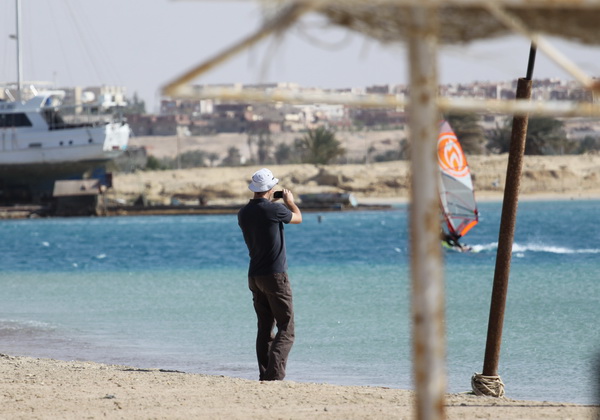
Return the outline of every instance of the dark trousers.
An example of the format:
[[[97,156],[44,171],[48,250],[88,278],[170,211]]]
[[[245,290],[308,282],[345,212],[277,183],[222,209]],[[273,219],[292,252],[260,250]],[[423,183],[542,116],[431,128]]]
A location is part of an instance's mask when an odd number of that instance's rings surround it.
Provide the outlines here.
[[[258,330],[256,342],[256,350],[259,367],[259,380],[284,380],[288,356],[294,341],[294,318],[291,286],[287,273],[276,273],[271,275],[261,276],[249,276],[249,287],[253,295],[253,301],[258,321]],[[277,334],[272,334],[275,324],[277,328]]]

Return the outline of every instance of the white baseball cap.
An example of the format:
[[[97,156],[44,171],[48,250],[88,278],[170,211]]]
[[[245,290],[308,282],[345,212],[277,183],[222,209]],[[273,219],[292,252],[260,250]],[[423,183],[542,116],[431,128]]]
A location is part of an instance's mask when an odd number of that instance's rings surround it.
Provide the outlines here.
[[[254,173],[252,177],[252,180],[248,187],[251,191],[256,192],[264,192],[269,190],[273,188],[279,181],[279,179],[275,178],[270,170],[266,168],[263,168]]]

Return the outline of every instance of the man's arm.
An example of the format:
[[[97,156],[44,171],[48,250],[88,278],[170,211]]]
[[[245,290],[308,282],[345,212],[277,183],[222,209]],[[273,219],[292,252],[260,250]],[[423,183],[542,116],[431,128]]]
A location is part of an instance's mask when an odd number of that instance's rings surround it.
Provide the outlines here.
[[[302,215],[300,210],[294,201],[294,197],[291,191],[287,189],[283,189],[283,200],[288,208],[292,213],[292,217],[289,223],[292,224],[298,224],[302,223]]]

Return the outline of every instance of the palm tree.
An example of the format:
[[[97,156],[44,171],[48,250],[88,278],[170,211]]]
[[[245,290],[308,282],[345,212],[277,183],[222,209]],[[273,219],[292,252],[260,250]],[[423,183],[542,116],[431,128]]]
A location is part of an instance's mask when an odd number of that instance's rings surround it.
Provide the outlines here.
[[[336,158],[345,154],[345,149],[341,147],[341,143],[336,138],[334,132],[323,127],[319,127],[313,130],[309,130],[307,134],[303,137],[295,140],[295,148],[299,155],[302,163],[323,164],[327,164]]]
[[[234,146],[233,146],[228,149],[226,157],[223,159],[221,165],[224,166],[239,166],[241,163],[241,154],[238,148]]]
[[[570,153],[573,148],[573,144],[568,141],[564,128],[564,124],[562,121],[548,117],[533,117],[529,119],[525,152],[528,155],[553,155]]]
[[[220,157],[218,154],[213,152],[214,153],[209,153],[208,157],[209,163],[210,161],[210,166],[213,167],[215,163]]]
[[[572,153],[575,148],[575,144],[567,139],[564,129],[564,124],[562,121],[548,117],[529,117],[525,149],[525,155],[551,155]],[[512,127],[512,118],[507,118],[502,125],[490,131],[488,147],[492,152],[505,153],[509,151]]]
[[[271,152],[270,152],[273,145],[269,132],[262,132],[258,134],[258,140],[256,141],[257,147],[257,159],[259,164],[264,164],[269,163],[269,160]]]
[[[274,153],[275,162],[278,164],[283,164],[288,163],[292,160],[293,152],[291,147],[287,144],[283,143],[279,143]]]
[[[500,125],[496,122],[496,127],[488,131],[488,141],[487,148],[490,152],[495,153],[501,154],[509,152],[511,135],[512,119],[508,118]]]

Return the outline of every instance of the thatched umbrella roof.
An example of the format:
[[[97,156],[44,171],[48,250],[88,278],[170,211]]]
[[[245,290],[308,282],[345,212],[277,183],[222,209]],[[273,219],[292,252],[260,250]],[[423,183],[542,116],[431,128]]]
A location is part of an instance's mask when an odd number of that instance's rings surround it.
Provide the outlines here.
[[[600,3],[580,1],[500,1],[493,2],[508,14],[525,24],[530,31],[557,36],[570,40],[586,44],[600,44],[600,32],[597,27],[600,20]],[[353,0],[325,1],[323,7],[318,8],[317,12],[323,14],[332,24],[352,29],[383,42],[392,42],[406,40],[409,28],[411,27],[407,10],[415,2],[398,0],[368,2]],[[488,9],[486,2],[450,1],[431,2],[438,5],[436,12],[439,16],[439,42],[443,44],[454,44],[508,35],[513,31]]]

